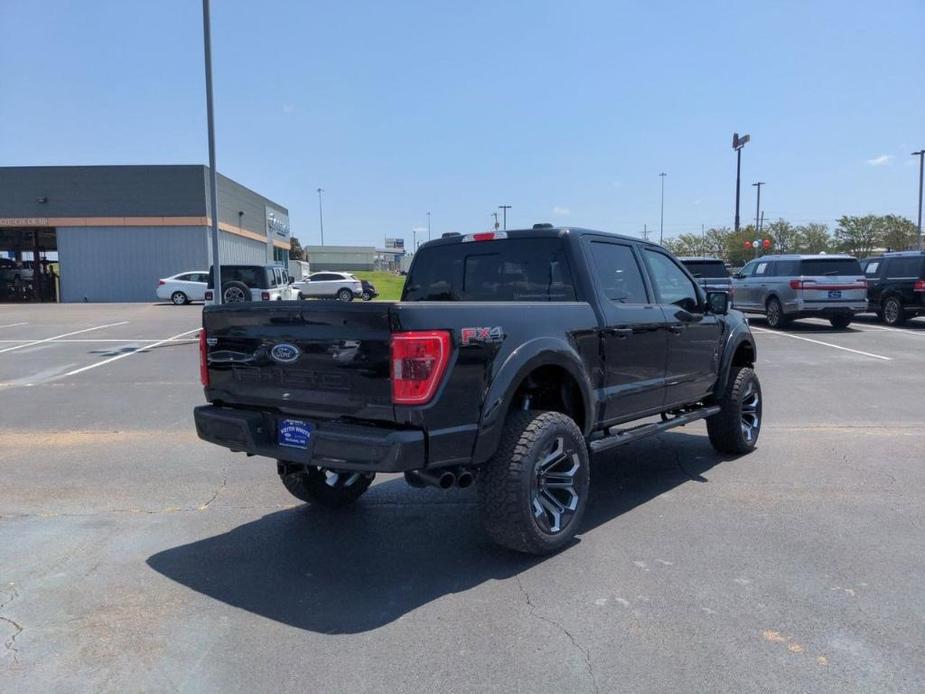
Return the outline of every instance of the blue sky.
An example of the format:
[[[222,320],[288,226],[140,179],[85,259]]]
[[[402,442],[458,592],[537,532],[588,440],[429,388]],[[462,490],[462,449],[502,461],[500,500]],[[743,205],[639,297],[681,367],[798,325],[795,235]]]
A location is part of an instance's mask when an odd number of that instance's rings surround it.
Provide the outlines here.
[[[909,152],[925,147],[925,4],[921,0],[873,2],[670,3],[666,2],[305,2],[212,0],[218,170],[289,207],[293,231],[305,243],[318,243],[316,187],[324,187],[326,243],[381,244],[384,236],[406,236],[432,212],[433,233],[486,229],[497,205],[510,203],[509,227],[547,221],[634,234],[659,225],[659,172],[666,171],[665,236],[733,222],[735,159],[730,144],[733,130],[753,135],[743,154],[743,223],[754,216],[754,180],[767,181],[761,197],[767,217],[832,223],[839,214],[896,213],[915,219],[918,171]],[[197,0],[103,1],[0,0],[0,165],[207,163],[200,4]]]

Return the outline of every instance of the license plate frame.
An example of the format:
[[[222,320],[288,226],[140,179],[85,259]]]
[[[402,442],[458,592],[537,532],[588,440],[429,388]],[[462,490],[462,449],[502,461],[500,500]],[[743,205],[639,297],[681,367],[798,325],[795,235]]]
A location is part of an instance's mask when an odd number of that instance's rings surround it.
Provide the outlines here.
[[[305,419],[278,419],[276,441],[278,446],[292,448],[302,450],[307,450],[310,446],[315,428],[313,424]]]
[[[828,293],[828,298],[831,299],[841,299],[842,297],[842,291],[840,290],[829,290]]]

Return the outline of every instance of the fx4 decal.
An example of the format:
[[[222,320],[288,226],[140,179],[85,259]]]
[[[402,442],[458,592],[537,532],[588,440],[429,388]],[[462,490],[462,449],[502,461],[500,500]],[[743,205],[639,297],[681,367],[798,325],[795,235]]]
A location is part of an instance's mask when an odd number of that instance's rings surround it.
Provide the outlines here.
[[[503,331],[501,326],[493,327],[468,327],[460,329],[461,343],[464,346],[482,343],[498,343],[502,342],[504,338]]]

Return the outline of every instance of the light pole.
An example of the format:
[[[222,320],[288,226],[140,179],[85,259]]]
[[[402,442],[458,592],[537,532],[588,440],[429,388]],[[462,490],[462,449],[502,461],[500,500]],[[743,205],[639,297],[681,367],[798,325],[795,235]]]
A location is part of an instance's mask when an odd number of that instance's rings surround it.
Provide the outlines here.
[[[755,220],[756,232],[760,234],[761,229],[760,218],[760,204],[761,186],[766,183],[760,181],[752,184],[757,190],[756,215]]]
[[[416,233],[417,235],[417,227],[413,227],[412,230],[413,237],[412,250],[413,253],[416,252],[417,248]]]
[[[322,198],[323,188],[319,187],[317,189],[319,204],[319,219],[321,242],[321,246],[324,246],[324,238],[323,219],[322,202]]]
[[[661,201],[660,224],[660,238],[659,243],[662,244],[663,240],[663,233],[664,211],[664,186],[665,178],[667,174],[663,172],[659,174],[661,181]]]
[[[740,228],[740,218],[739,214],[740,206],[740,182],[741,160],[741,150],[750,140],[750,135],[746,134],[740,137],[738,133],[734,133],[732,145],[737,154],[736,194],[734,231],[738,232]]]
[[[510,205],[500,205],[499,207],[503,212],[503,225],[502,229],[506,231],[506,218],[507,210],[512,208],[511,207]]]
[[[493,212],[492,215],[494,219],[494,230],[496,231],[499,229],[498,214],[497,212]]]
[[[431,213],[429,210],[426,214],[427,218],[427,232],[428,236],[427,237],[429,242],[431,239]]]
[[[211,54],[210,13],[210,0],[203,0],[203,26],[205,69],[206,86],[208,142],[210,175],[211,233],[213,292],[213,300],[217,305],[222,303],[221,265],[219,251],[219,228],[217,194],[217,179],[215,149]]]
[[[923,250],[922,216],[923,200],[923,168],[925,168],[925,149],[912,153],[912,156],[918,156],[920,160],[919,175],[918,220],[917,218],[918,237],[918,242],[917,246],[919,251]]]

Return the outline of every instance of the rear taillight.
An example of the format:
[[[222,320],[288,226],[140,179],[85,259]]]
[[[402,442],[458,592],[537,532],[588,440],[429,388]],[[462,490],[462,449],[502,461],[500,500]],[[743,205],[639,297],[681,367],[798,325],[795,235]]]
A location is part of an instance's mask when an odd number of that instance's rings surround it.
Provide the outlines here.
[[[270,293],[268,292],[262,292],[261,295],[261,299],[264,301],[269,301],[270,299]]]
[[[209,301],[213,300],[213,293],[211,290],[207,290],[204,295],[205,301]]]
[[[913,292],[925,292],[925,279],[919,279],[914,282],[913,288]]]
[[[789,285],[791,289],[801,289],[802,287],[802,281],[800,280],[793,279],[789,281]]]
[[[391,342],[391,360],[392,400],[394,404],[407,405],[424,405],[431,400],[439,385],[446,368],[450,354],[450,336],[448,331],[413,331],[393,334]]]
[[[162,286],[166,284],[166,281],[163,279],[159,279],[158,284],[158,286]]]
[[[207,359],[208,349],[205,330],[204,329],[199,332],[200,373],[200,381],[203,386],[209,386],[208,360]]]

